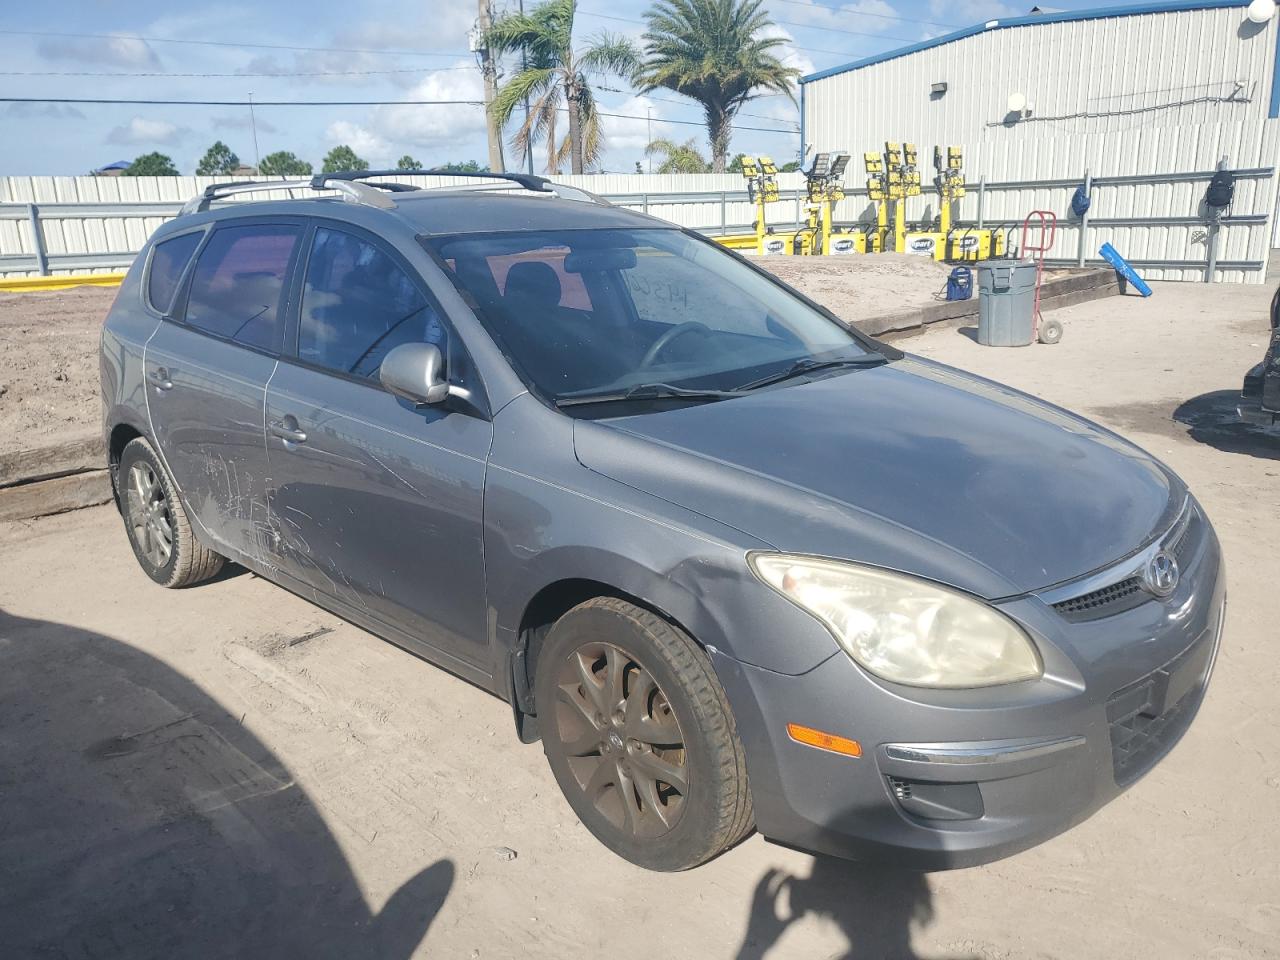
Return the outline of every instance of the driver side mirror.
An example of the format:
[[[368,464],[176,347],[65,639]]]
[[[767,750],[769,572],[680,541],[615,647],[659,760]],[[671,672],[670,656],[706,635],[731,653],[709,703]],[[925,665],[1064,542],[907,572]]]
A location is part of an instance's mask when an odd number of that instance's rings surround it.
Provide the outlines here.
[[[402,344],[388,352],[379,369],[379,379],[382,385],[395,395],[419,404],[439,404],[458,391],[452,390],[445,376],[443,357],[438,345],[418,342]]]

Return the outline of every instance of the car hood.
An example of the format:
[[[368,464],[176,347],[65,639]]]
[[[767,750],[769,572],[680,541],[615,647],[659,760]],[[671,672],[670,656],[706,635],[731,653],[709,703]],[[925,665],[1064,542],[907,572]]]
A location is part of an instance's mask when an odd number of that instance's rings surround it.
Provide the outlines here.
[[[1181,481],[1150,455],[1098,425],[1011,388],[916,357],[760,392],[739,398],[643,415],[575,423],[575,453],[585,467],[738,529],[783,551],[831,556],[880,565],[952,585],[990,599],[1029,592],[1097,570],[1137,550],[1170,524],[1186,493]]]

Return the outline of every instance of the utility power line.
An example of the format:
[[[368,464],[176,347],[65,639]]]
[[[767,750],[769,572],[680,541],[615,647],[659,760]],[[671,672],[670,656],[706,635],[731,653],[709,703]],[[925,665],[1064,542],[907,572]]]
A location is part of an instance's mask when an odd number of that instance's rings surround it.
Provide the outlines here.
[[[319,100],[295,101],[152,99],[128,98],[65,98],[43,97],[0,97],[0,103],[48,103],[78,105],[128,105],[246,107],[392,106],[483,106],[483,101],[477,100]],[[798,130],[779,127],[759,127],[733,124],[732,129],[737,130],[794,135],[798,135]],[[705,126],[704,122],[653,117],[651,122],[701,127]],[[634,120],[648,120],[645,116],[598,111],[598,116]],[[567,107],[560,107],[559,112],[567,112]]]
[[[330,53],[335,52],[380,55],[413,56],[456,59],[471,57],[470,52],[432,52],[392,49],[325,47],[234,41],[201,40],[135,35],[45,31],[31,31],[0,29],[0,35],[141,41],[148,43],[163,43],[244,48],[285,50]]]
[[[806,2],[806,0],[770,0],[770,2],[784,3],[809,9],[824,10],[836,15],[864,17],[955,28],[959,28],[964,25],[946,22],[927,20],[922,18],[883,14],[859,10],[852,11],[831,7],[816,2]]]
[[[180,78],[309,78],[333,76],[362,76],[404,74],[420,74],[425,72],[466,71],[476,70],[476,65],[450,67],[424,67],[381,70],[327,71],[298,72],[288,71],[256,72],[221,72],[199,73],[169,72],[72,71],[0,71],[0,76],[61,77]]]

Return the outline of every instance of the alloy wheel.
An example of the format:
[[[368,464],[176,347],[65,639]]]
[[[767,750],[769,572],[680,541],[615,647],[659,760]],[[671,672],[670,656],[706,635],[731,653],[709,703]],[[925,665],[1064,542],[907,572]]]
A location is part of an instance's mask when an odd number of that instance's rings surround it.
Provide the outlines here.
[[[141,461],[134,463],[129,470],[126,496],[128,501],[131,531],[140,552],[157,570],[169,563],[173,548],[174,527],[168,499],[155,471],[149,463]]]
[[[599,813],[618,829],[636,838],[652,839],[669,833],[681,819],[690,786],[684,737],[669,700],[649,670],[621,647],[600,641],[578,647],[561,663],[556,679],[555,730],[576,783]]]

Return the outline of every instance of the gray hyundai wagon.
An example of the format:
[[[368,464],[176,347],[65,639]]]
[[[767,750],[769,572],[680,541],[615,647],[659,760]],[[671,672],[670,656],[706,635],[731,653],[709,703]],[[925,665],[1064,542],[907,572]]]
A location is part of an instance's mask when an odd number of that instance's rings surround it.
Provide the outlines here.
[[[653,870],[687,869],[725,850],[751,830],[800,848],[924,869],[974,865],[1022,850],[1083,820],[1150,769],[1183,736],[1201,703],[1220,639],[1226,593],[1219,543],[1203,510],[1168,467],[1111,432],[1032,396],[872,341],[746,260],[693,233],[534,176],[508,175],[465,188],[423,190],[362,173],[211,187],[155,233],[127,276],[105,325],[101,353],[106,436],[118,504],[138,563],[164,587],[198,584],[231,560],[507,700],[521,741],[541,740],[553,775],[578,817],[611,851]],[[310,198],[216,204],[243,192],[306,187]]]

